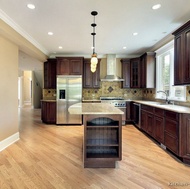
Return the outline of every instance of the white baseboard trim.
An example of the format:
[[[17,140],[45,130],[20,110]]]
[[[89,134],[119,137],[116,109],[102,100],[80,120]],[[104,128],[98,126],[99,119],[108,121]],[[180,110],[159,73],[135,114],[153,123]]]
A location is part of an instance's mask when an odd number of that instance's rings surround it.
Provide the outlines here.
[[[11,136],[7,138],[2,141],[0,141],[0,151],[4,150],[6,148],[20,139],[19,136],[19,132],[16,133]]]

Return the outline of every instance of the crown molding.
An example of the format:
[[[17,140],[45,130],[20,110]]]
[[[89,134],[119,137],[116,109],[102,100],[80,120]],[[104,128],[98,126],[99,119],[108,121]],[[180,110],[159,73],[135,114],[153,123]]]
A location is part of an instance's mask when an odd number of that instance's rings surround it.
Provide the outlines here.
[[[1,19],[12,28],[17,32],[23,37],[31,43],[37,48],[41,51],[46,55],[48,55],[48,51],[41,45],[35,40],[26,32],[16,23],[4,12],[0,9],[0,19]]]

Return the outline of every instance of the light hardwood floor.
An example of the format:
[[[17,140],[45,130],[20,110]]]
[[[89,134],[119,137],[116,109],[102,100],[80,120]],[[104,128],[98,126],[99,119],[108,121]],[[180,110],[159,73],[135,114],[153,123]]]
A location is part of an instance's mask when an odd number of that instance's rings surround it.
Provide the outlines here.
[[[20,140],[1,152],[0,153],[0,189],[22,189],[27,188],[36,189],[78,189],[82,188],[95,189],[140,189],[144,188],[149,189],[166,188],[190,188],[190,166],[184,165],[162,149],[156,144],[132,125],[123,126],[122,157],[122,161],[118,162],[115,169],[109,168],[104,168],[95,169],[83,168],[82,157],[83,126],[62,126],[46,125],[41,122],[40,117],[40,110],[35,110],[28,108],[24,108],[19,110],[19,120]]]

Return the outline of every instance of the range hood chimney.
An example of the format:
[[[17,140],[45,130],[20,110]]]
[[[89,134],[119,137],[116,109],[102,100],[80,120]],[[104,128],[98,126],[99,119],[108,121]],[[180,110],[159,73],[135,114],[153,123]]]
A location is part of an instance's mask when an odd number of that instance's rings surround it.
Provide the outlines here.
[[[116,55],[114,54],[108,54],[107,57],[107,76],[106,74],[105,78],[101,79],[101,81],[124,81],[124,79],[122,79],[118,76],[116,74]]]

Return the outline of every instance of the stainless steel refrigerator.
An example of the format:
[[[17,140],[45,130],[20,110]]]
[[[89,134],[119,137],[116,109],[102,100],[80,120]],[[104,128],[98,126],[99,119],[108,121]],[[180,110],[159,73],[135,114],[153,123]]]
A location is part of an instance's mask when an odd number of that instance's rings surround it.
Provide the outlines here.
[[[56,124],[82,124],[82,117],[81,115],[77,115],[71,114],[68,112],[68,108],[72,105],[76,103],[78,103],[82,101],[82,76],[80,75],[64,75],[66,76],[61,75],[57,75],[57,82],[56,95],[57,109]]]

